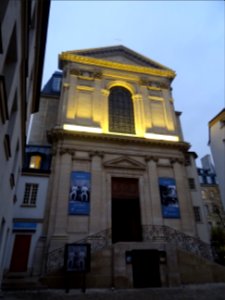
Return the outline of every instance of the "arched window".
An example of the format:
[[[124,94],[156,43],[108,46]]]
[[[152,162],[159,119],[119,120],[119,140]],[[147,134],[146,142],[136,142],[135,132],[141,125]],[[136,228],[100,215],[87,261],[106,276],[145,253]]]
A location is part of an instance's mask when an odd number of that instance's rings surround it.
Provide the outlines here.
[[[118,132],[122,133],[135,134],[134,115],[133,108],[133,104],[131,94],[128,90],[123,87],[119,86],[110,89],[109,102],[109,131],[112,132]]]

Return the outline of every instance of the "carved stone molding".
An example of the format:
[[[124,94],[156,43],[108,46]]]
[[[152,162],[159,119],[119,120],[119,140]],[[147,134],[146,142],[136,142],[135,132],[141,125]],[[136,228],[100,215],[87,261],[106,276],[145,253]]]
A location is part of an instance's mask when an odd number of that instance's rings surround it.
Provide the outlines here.
[[[63,83],[63,88],[66,88],[64,89],[69,88],[70,84],[66,82]]]
[[[141,94],[136,94],[132,96],[132,99],[135,101],[139,101],[143,99],[141,98],[143,98]]]
[[[185,163],[184,159],[180,158],[170,158],[170,162],[172,165],[176,163],[183,165],[185,164]]]
[[[73,140],[78,138],[84,140],[82,141],[88,140],[89,142],[92,141],[101,140],[115,142],[115,143],[120,142],[125,142],[131,144],[138,144],[147,145],[151,146],[151,150],[154,147],[166,147],[170,149],[172,148],[174,149],[178,149],[184,152],[185,152],[190,148],[190,144],[189,144],[185,142],[177,142],[165,141],[146,139],[134,136],[132,136],[126,137],[121,135],[105,134],[101,134],[82,132],[72,131],[68,131],[64,130],[61,128],[54,128],[54,129],[47,131],[47,135],[48,141],[50,144],[55,143],[55,144],[59,142],[60,141],[69,140]]]
[[[159,158],[155,156],[145,156],[145,160],[146,162],[150,161],[154,161],[156,164],[159,160]]]
[[[89,153],[89,157],[91,158],[95,156],[97,156],[101,158],[105,157],[104,156],[104,153],[100,151],[92,151]]]
[[[142,171],[146,169],[146,166],[142,163],[134,159],[127,156],[120,156],[119,158],[113,159],[109,161],[105,161],[103,165],[104,165],[105,168],[109,168],[120,169],[128,170],[129,169]]]
[[[65,154],[70,154],[73,158],[75,154],[75,153],[73,149],[67,148],[60,148],[59,151],[59,155],[61,155],[61,156]]]
[[[108,97],[110,92],[109,90],[105,89],[101,89],[101,91],[102,95]]]
[[[102,72],[100,71],[90,71],[77,69],[73,68],[75,69],[71,69],[70,72],[71,75],[75,75],[81,78],[86,79],[92,80],[95,79],[101,79],[102,77]]]
[[[70,72],[71,75],[76,75],[77,76],[81,75],[81,71],[78,69],[71,69]]]

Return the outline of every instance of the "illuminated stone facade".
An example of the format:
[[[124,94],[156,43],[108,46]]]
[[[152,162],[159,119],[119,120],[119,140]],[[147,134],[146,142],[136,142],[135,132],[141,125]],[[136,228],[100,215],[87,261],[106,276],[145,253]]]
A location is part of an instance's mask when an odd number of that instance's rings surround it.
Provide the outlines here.
[[[61,93],[57,100],[50,97],[41,98],[40,113],[34,117],[34,125],[31,130],[30,143],[35,143],[34,133],[38,139],[39,144],[46,144],[45,126],[48,126],[47,136],[53,152],[52,171],[50,178],[45,222],[46,250],[48,256],[44,258],[46,266],[45,275],[63,267],[63,253],[65,244],[79,241],[91,243],[91,271],[87,277],[88,286],[138,287],[139,283],[134,274],[134,262],[140,250],[156,251],[159,259],[160,285],[175,285],[181,283],[177,253],[178,248],[210,259],[209,238],[206,217],[202,214],[201,224],[196,223],[193,206],[198,205],[202,209],[199,185],[196,194],[190,189],[188,180],[196,165],[187,163],[189,144],[184,141],[179,120],[180,113],[175,111],[171,85],[175,72],[123,46],[104,48],[64,52],[59,57],[59,62],[62,72]],[[78,188],[76,184],[77,177],[86,174],[84,187],[88,186],[90,194],[89,205],[82,203],[83,196],[76,202]],[[56,118],[55,125],[50,129],[46,122],[51,111],[51,104],[55,113],[49,117],[49,122]],[[134,252],[133,263],[129,263],[132,256]],[[160,182],[166,183],[165,186],[159,186]],[[168,197],[168,191],[175,194]],[[194,176],[198,177],[195,169]]]

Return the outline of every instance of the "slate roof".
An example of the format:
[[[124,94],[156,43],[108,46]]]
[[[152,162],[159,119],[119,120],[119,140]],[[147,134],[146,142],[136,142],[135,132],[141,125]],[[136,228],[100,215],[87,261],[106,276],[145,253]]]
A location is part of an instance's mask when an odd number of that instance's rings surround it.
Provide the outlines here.
[[[62,72],[60,71],[55,71],[51,77],[45,85],[41,92],[42,95],[46,95],[59,96],[60,94],[62,78]]]

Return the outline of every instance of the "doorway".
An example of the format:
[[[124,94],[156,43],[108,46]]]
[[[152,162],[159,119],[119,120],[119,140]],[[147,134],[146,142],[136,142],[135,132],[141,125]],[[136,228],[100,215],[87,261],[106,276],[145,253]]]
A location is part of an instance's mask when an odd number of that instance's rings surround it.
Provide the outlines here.
[[[31,235],[16,235],[15,238],[12,256],[10,268],[11,273],[12,272],[25,272],[27,271],[27,267],[29,255],[31,239]]]
[[[133,250],[132,253],[132,257],[133,279],[133,287],[136,288],[159,287],[161,286],[160,271],[160,258],[159,251],[157,250],[153,250],[145,249],[143,250]]]
[[[112,180],[112,243],[120,242],[125,241],[141,241],[142,239],[141,219],[139,198],[138,179],[132,178],[113,177]]]

